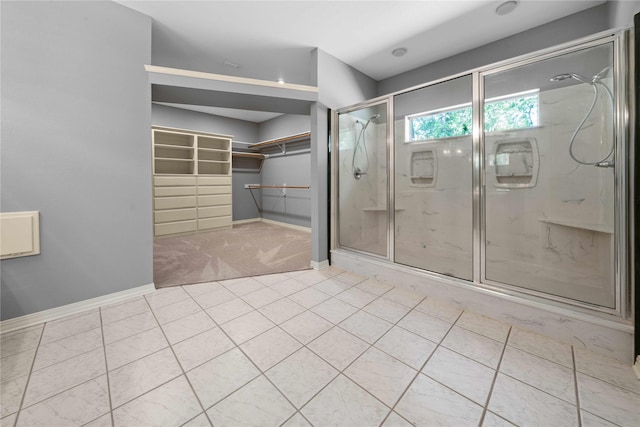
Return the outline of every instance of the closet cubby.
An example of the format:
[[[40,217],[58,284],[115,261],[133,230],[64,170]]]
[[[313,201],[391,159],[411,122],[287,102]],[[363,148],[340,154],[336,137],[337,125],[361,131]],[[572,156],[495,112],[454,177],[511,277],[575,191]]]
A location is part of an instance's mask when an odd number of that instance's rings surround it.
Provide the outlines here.
[[[231,181],[231,157],[232,136],[161,127],[153,127],[154,217],[154,233],[155,237],[176,235],[232,227]]]

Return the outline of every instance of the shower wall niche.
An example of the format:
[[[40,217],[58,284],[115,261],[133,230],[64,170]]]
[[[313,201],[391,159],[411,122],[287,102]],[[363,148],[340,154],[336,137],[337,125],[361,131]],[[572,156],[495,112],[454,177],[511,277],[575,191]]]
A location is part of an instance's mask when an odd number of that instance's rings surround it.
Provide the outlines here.
[[[607,34],[583,44],[577,44],[446,79],[337,112],[337,154],[333,155],[337,184],[336,246],[387,259],[389,263],[408,266],[443,280],[445,275],[467,285],[509,295],[625,317],[628,301],[625,226],[626,149],[623,116],[625,87],[620,75],[621,36]],[[388,105],[392,121],[387,129],[386,117]]]

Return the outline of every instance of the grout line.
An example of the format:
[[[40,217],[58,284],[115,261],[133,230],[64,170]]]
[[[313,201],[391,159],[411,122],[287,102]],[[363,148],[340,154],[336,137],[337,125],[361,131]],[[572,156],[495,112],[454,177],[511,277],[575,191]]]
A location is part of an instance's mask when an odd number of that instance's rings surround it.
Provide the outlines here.
[[[103,329],[102,308],[99,308],[100,328],[101,337],[102,341],[103,353],[105,368],[105,373],[107,385],[107,392],[109,404],[109,412],[111,420],[111,425],[113,426],[115,425],[114,421],[113,412],[113,405],[111,393],[111,387],[109,375],[108,358],[107,360],[106,346]]]
[[[184,377],[192,391],[205,416],[211,425],[213,425],[202,403],[200,398],[196,392],[180,361],[175,352],[172,345],[167,337],[165,332],[161,326],[148,300],[146,301],[158,325],[158,326],[166,341],[179,367],[182,372],[182,374],[177,377],[173,378],[166,382],[154,388],[154,389],[159,387],[182,376]],[[191,298],[200,308],[200,305],[193,298],[188,292],[181,288],[183,292],[188,295],[187,299]],[[153,390],[149,390],[141,395],[136,397],[137,398]],[[196,417],[200,415],[197,413]]]
[[[43,338],[45,329],[48,322],[44,322],[41,330],[37,345],[36,344],[35,350],[29,371],[27,375],[28,377],[24,387],[20,401],[18,406],[18,410],[16,412],[16,417],[13,424],[14,427],[17,426],[18,421],[20,415],[23,408],[24,402],[29,385],[31,381],[31,377],[37,356],[39,348]]]
[[[450,332],[453,328],[455,324],[462,314],[462,311],[451,325],[447,331],[435,347],[421,366],[412,380],[408,384],[405,389],[400,395],[394,404],[391,408],[391,410],[383,420],[380,425],[384,424],[388,418],[392,411],[394,412],[402,418],[406,420],[402,415],[395,411],[395,409],[399,403],[404,397],[413,383],[414,383],[425,367],[439,348]],[[414,308],[418,306],[418,305],[427,298],[425,296]],[[410,313],[413,309],[403,317],[403,318]],[[399,322],[403,319],[401,319],[397,322]]]
[[[500,358],[496,367],[494,377],[488,393],[486,401],[483,407],[483,410],[480,421],[480,426],[484,421],[485,417],[488,410],[488,406],[491,399],[492,395],[498,375],[500,372],[500,368],[507,346],[512,329],[510,325],[507,333],[500,357]]]
[[[571,346],[571,352],[573,365],[573,369],[574,387],[576,402],[576,406],[578,421],[578,426],[581,427],[582,425],[582,418],[580,404],[580,400],[578,384],[577,375],[577,371],[574,348],[575,347]]]

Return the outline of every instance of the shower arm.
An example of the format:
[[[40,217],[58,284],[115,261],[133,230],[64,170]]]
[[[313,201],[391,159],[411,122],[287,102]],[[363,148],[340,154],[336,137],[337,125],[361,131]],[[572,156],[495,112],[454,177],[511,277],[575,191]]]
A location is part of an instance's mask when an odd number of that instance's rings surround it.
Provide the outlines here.
[[[581,130],[593,111],[597,102],[599,92],[598,85],[603,87],[608,96],[610,105],[613,111],[613,95],[607,86],[601,82],[601,78],[595,76],[591,82],[579,79],[571,75],[574,79],[583,82],[585,82],[591,85],[594,92],[592,102],[587,112],[573,133],[570,139],[569,150],[569,154],[574,161],[582,165],[601,167],[615,167],[615,160],[607,160],[614,154],[615,143],[612,139],[611,148],[608,154],[600,160],[593,162],[588,162],[582,161],[576,158],[573,152],[573,148],[577,135]]]

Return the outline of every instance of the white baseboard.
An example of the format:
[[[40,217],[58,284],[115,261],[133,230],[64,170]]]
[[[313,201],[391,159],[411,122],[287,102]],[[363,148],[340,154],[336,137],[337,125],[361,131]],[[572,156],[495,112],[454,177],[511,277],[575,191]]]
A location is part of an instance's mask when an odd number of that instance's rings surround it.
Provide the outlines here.
[[[257,217],[258,218],[253,218],[240,220],[236,220],[232,221],[232,224],[235,225],[250,223],[257,222],[261,222],[261,218]]]
[[[232,224],[235,225],[251,223],[256,222],[262,222],[266,223],[285,227],[298,230],[307,232],[311,232],[311,228],[303,226],[296,225],[274,220],[259,217],[257,218],[246,219],[240,220],[236,220],[232,221]]]
[[[312,260],[310,263],[311,268],[316,269],[314,270],[319,270],[327,268],[330,266],[328,260],[325,260],[320,262],[314,261]]]
[[[273,220],[269,219],[261,218],[261,221],[265,223],[282,226],[285,227],[298,230],[307,232],[311,232],[311,228],[287,223]]]
[[[28,327],[47,322],[95,308],[115,303],[153,292],[156,286],[152,283],[150,284],[141,286],[113,293],[42,311],[2,321],[0,321],[0,333],[4,333]]]

